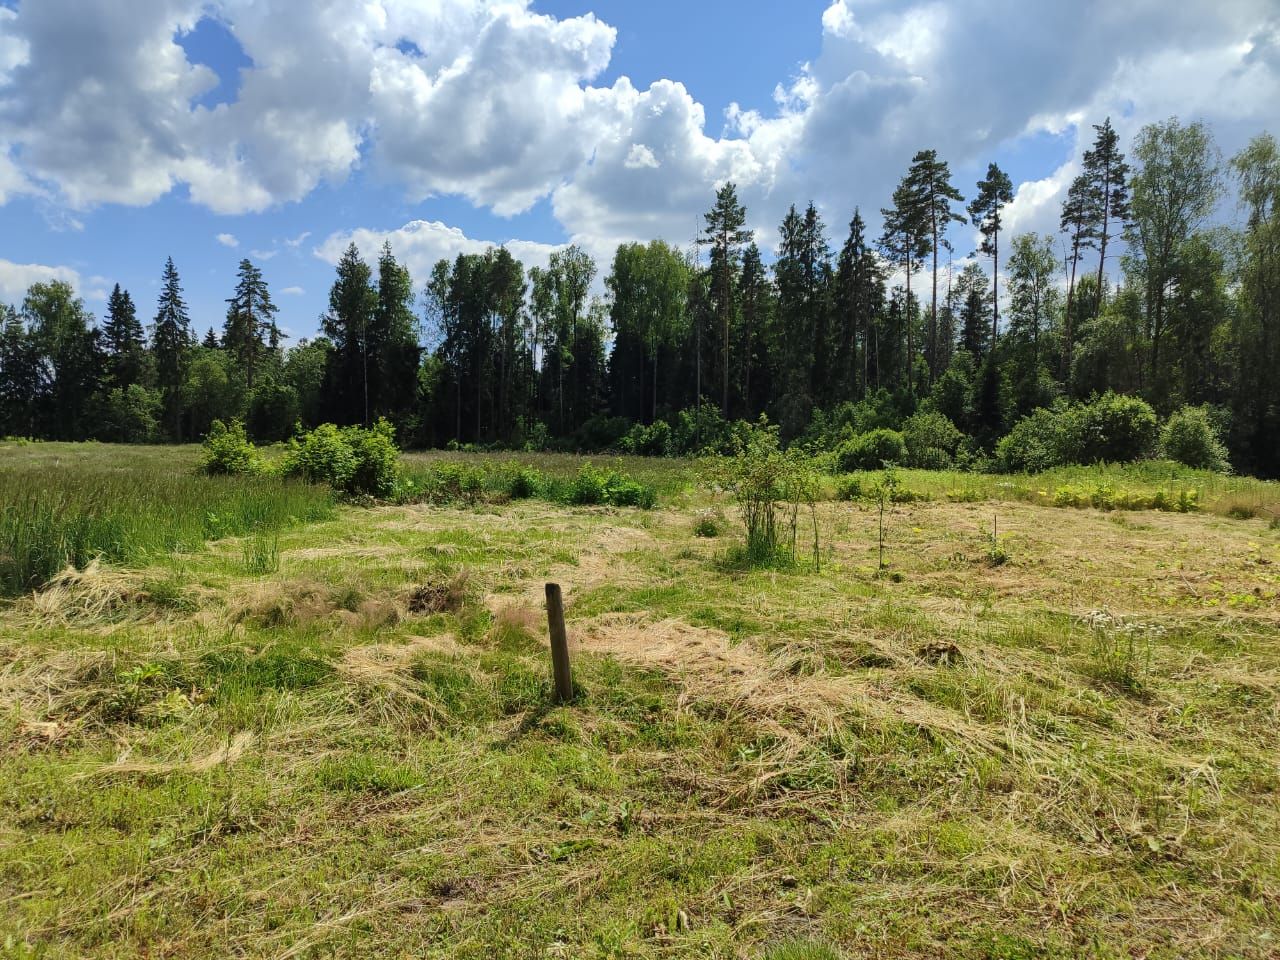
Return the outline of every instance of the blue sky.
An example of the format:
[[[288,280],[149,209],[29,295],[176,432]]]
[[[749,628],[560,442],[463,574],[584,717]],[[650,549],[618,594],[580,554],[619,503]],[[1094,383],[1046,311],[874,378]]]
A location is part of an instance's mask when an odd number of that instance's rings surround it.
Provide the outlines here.
[[[324,308],[336,253],[352,238],[370,255],[387,239],[422,281],[434,258],[503,241],[528,263],[538,263],[557,245],[578,241],[605,263],[617,241],[661,236],[684,245],[719,182],[734,179],[766,248],[787,205],[818,202],[837,247],[855,203],[874,220],[915,149],[936,147],[966,195],[992,159],[1006,169],[1020,189],[1010,216],[1015,229],[1055,231],[1058,205],[1094,123],[1111,114],[1124,136],[1170,114],[1209,120],[1227,154],[1264,129],[1280,132],[1280,20],[1268,0],[1162,3],[1011,4],[1008,0],[856,0],[588,2],[584,0],[315,0],[0,0],[0,299],[17,300],[30,280],[56,276],[73,281],[96,312],[113,282],[126,286],[149,315],[166,255],[176,260],[198,330],[220,325],[238,260],[246,255],[261,264],[293,335],[311,335]],[[972,230],[954,230],[957,257],[973,249]]]

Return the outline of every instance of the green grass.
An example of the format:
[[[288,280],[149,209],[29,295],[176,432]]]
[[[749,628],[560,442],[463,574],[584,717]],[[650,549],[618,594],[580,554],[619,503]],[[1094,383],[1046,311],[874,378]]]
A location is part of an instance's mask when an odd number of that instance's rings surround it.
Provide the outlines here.
[[[197,476],[178,454],[176,466],[157,452],[151,459],[134,453],[122,465],[110,464],[108,455],[93,463],[84,463],[79,451],[67,460],[49,458],[48,444],[4,450],[0,466],[0,596],[12,596],[39,586],[67,566],[82,568],[95,558],[119,564],[143,564],[223,537],[256,534],[252,558],[246,552],[246,563],[265,573],[271,565],[269,533],[288,525],[322,519],[332,514],[334,497],[323,488],[280,480]]]
[[[745,534],[735,506],[691,485],[688,464],[599,462],[666,490],[659,510],[579,508],[536,497],[331,508],[323,517],[270,533],[270,562],[253,565],[255,535],[197,543],[141,569],[104,569],[0,607],[0,954],[43,957],[368,956],[524,960],[549,957],[804,960],[871,958],[1271,958],[1280,935],[1280,779],[1274,756],[1280,688],[1280,538],[1264,524],[1206,512],[1119,515],[1023,500],[922,500],[886,508],[886,556],[896,578],[876,576],[878,513],[859,501],[820,504],[823,574],[801,561],[777,570],[725,563]],[[577,702],[553,708],[541,587],[552,579],[565,587]],[[98,478],[161,470],[160,454],[69,446],[57,468]],[[539,473],[572,481],[582,459],[530,458]],[[903,482],[945,491],[954,478],[903,471]],[[1003,563],[990,562],[997,505]]]

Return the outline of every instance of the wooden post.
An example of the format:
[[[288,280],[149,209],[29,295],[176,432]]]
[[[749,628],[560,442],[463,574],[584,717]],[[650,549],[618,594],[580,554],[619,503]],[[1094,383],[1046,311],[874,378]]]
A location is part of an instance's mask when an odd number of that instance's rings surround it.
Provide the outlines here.
[[[547,583],[545,589],[554,681],[554,701],[560,705],[573,701],[573,694],[567,634],[565,622],[561,588],[559,584]]]

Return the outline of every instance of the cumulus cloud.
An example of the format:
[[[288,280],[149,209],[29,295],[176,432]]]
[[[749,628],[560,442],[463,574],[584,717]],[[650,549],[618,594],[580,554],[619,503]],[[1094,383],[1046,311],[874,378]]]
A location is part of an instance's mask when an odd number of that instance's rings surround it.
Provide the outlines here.
[[[239,241],[234,235],[227,233],[221,233],[216,236],[216,241],[222,246],[233,249],[239,246]]]
[[[973,191],[959,171],[981,171],[1000,151],[1038,137],[1063,137],[1056,171],[1021,186],[1010,218],[1021,229],[1056,230],[1056,207],[1095,122],[1111,114],[1122,136],[1169,114],[1210,119],[1228,152],[1275,118],[1280,94],[1280,23],[1272,0],[1131,0],[1122,4],[1010,4],[1002,0],[833,0],[813,26],[818,55],[780,83],[768,110],[731,109],[713,123],[677,76],[639,90],[626,77],[598,86],[618,39],[615,28],[591,15],[559,18],[537,12],[530,0],[314,0],[302,7],[290,0],[42,0],[0,10],[0,200],[40,190],[73,209],[108,202],[144,205],[182,185],[193,201],[223,214],[257,211],[304,197],[322,183],[342,184],[358,169],[401,186],[411,200],[455,194],[502,215],[516,214],[547,197],[566,234],[603,257],[618,241],[658,236],[685,244],[719,184],[734,179],[761,239],[771,239],[787,205],[815,200],[836,234],[859,202],[872,223],[916,150],[930,146],[951,163],[962,191]],[[215,17],[240,43],[248,60],[234,101],[208,107],[197,101],[219,81],[210,69],[190,62],[178,39],[205,17]],[[478,243],[421,220],[390,234],[426,259]]]
[[[80,273],[70,267],[15,263],[4,259],[0,259],[0,302],[9,303],[16,303],[22,300],[31,285],[40,282],[62,281],[71,284],[78,292],[81,287]]]
[[[546,267],[551,254],[559,248],[554,245],[515,240],[500,244],[467,237],[460,229],[435,221],[414,221],[394,230],[384,231],[364,228],[332,234],[314,251],[316,258],[335,266],[350,244],[354,243],[367,259],[375,257],[385,243],[389,243],[398,260],[407,267],[416,279],[425,280],[438,260],[445,259],[452,260],[460,254],[482,253],[492,247],[502,245],[527,267]]]

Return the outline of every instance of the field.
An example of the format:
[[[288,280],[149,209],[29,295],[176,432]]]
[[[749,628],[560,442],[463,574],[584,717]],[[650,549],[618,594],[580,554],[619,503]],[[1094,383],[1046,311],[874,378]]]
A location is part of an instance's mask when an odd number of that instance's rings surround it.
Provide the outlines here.
[[[195,449],[0,444],[0,504],[15,531],[34,491],[96,517],[109,506],[132,523],[112,558],[10,592],[0,609],[0,955],[22,957],[791,958],[1268,958],[1280,955],[1280,539],[1277,485],[1134,468],[1015,479],[903,472],[904,487],[929,498],[887,506],[882,570],[877,505],[828,499],[818,504],[819,573],[803,528],[795,566],[755,571],[732,560],[743,535],[734,506],[699,484],[688,462],[596,459],[656,488],[655,509],[585,507],[480,494],[469,502],[342,506],[314,488],[194,478]],[[552,707],[542,588],[551,579],[565,587],[578,698]],[[1083,504],[1097,489],[1152,495],[1195,487],[1198,509],[1102,511]],[[573,477],[582,460],[548,455],[519,458],[551,476]],[[409,455],[410,472],[475,456]]]

